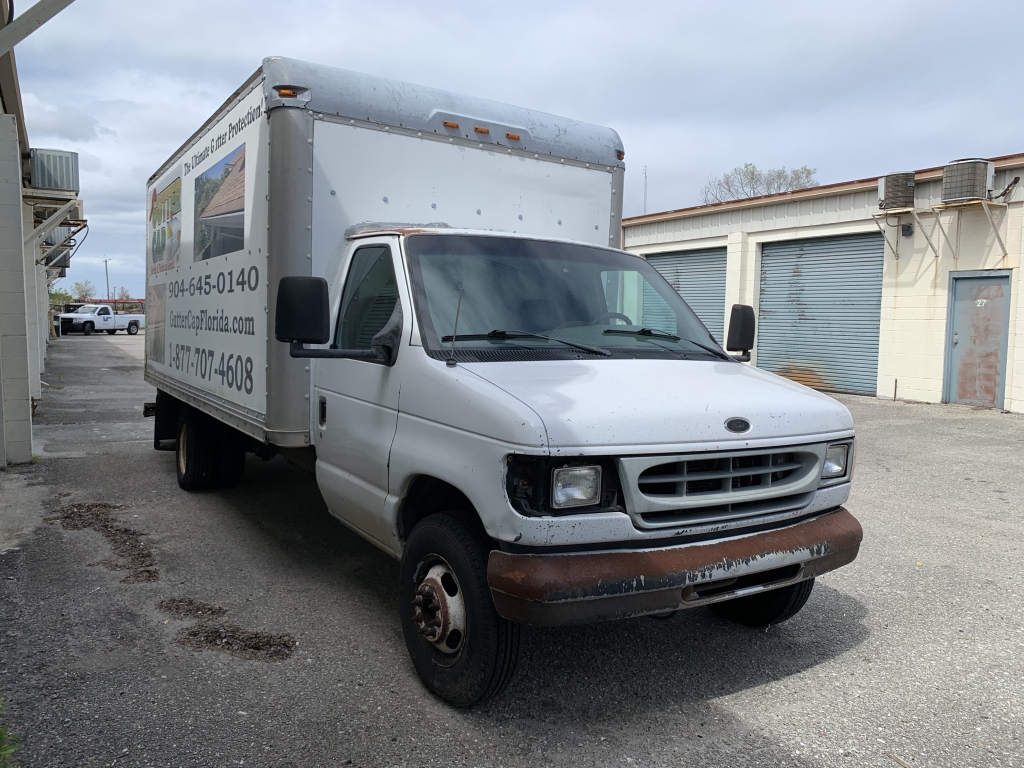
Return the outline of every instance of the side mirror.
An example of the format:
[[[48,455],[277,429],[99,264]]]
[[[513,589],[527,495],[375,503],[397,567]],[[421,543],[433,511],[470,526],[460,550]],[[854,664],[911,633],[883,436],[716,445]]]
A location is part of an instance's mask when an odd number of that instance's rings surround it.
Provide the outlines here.
[[[732,306],[726,346],[727,351],[743,353],[734,358],[742,362],[749,362],[750,358],[749,350],[754,346],[756,335],[756,324],[753,306],[736,304]]]
[[[284,277],[279,281],[275,317],[275,335],[278,341],[294,344],[324,344],[330,340],[329,294],[327,281],[319,277]]]

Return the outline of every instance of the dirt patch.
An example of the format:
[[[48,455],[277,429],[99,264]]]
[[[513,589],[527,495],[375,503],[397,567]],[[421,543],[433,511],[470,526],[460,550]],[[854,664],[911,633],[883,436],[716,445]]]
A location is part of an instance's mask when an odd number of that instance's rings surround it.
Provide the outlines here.
[[[159,576],[154,553],[144,538],[147,534],[123,525],[114,517],[113,511],[124,507],[103,503],[74,503],[59,507],[54,516],[46,518],[46,522],[59,523],[66,530],[79,530],[92,529],[102,534],[107,540],[115,556],[94,563],[113,571],[129,571],[121,583],[137,583],[158,581]]]
[[[226,652],[238,658],[261,661],[282,661],[287,659],[293,654],[296,644],[294,638],[287,634],[275,634],[250,631],[231,623],[212,625],[201,621],[199,624],[181,629],[178,633],[177,642],[184,646],[197,651],[210,650]]]
[[[190,598],[169,598],[160,602],[156,608],[162,612],[169,614],[176,619],[183,620],[195,619],[201,622],[207,622],[224,616],[228,612],[224,608]]]

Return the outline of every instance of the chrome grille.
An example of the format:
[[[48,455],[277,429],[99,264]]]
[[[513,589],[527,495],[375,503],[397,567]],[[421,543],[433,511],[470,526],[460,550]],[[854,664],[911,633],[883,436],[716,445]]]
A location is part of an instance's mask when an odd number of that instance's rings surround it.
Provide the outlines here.
[[[636,526],[641,528],[688,527],[709,530],[750,525],[780,518],[807,505],[819,483],[825,444],[774,449],[692,454],[675,456],[630,457],[619,460],[627,509]]]

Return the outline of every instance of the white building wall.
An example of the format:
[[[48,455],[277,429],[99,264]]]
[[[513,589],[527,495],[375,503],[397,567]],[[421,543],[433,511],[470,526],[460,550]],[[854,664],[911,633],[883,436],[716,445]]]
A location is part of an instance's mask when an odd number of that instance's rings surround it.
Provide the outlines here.
[[[981,206],[937,213],[946,235],[934,228],[936,216],[930,208],[941,203],[941,173],[917,181],[915,192],[921,227],[909,214],[889,217],[885,230],[886,240],[883,277],[877,395],[902,399],[939,403],[943,396],[950,271],[1011,269],[1011,306],[1004,408],[1024,413],[1024,305],[1020,297],[1024,287],[1020,266],[1024,228],[1024,189],[1016,189],[1008,205],[993,204],[989,207],[1008,254],[1004,254]],[[752,201],[667,215],[663,221],[624,223],[624,248],[641,255],[727,245],[726,319],[733,303],[748,304],[758,308],[761,246],[766,242],[878,231],[873,215],[879,213],[876,183],[872,181],[848,185],[840,191],[800,199]],[[1024,176],[1024,158],[1015,163],[1006,163],[995,173],[998,192],[1015,176]],[[913,237],[901,237],[900,224],[913,224]],[[929,245],[929,235],[938,257]],[[756,347],[751,361],[756,365]]]
[[[31,411],[29,385],[29,363],[27,330],[21,183],[21,161],[15,116],[0,114],[0,421],[2,425],[0,444],[0,468],[9,463],[29,462],[32,456],[31,435]]]

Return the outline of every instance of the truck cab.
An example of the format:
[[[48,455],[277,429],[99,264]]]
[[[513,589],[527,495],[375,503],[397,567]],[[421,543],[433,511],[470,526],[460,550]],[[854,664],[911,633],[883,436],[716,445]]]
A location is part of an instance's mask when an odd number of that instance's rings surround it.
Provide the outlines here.
[[[707,605],[743,623],[762,625],[787,620],[805,604],[815,577],[855,559],[861,538],[860,524],[842,506],[849,498],[855,436],[849,411],[830,397],[739,362],[727,353],[665,280],[644,259],[621,251],[566,241],[455,230],[400,229],[350,232],[345,265],[331,282],[321,278],[286,278],[279,289],[276,336],[311,365],[316,477],[327,504],[338,518],[403,562],[402,598],[415,608],[403,621],[421,675],[437,680],[436,653],[455,659],[488,599],[499,621],[555,626],[669,612]],[[486,585],[485,596],[469,594],[474,580]],[[443,546],[436,540],[458,529]]]

